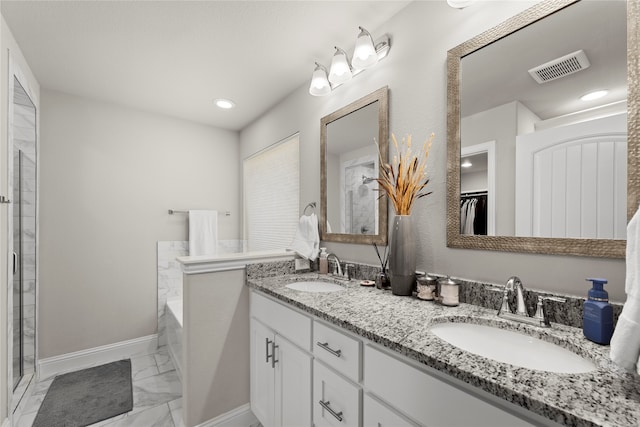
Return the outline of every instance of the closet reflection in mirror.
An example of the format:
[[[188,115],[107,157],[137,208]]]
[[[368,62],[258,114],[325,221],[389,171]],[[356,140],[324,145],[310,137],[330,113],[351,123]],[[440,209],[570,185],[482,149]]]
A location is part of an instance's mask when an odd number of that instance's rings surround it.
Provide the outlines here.
[[[580,1],[463,57],[461,61],[460,99],[461,175],[461,234],[484,234],[502,236],[607,239],[625,239],[627,212],[627,160],[627,88],[626,1]],[[477,181],[470,187],[464,182],[481,175],[463,167],[466,158],[476,163],[468,156],[488,141],[495,141],[495,166],[484,173],[485,178],[494,173],[494,183]],[[593,100],[580,100],[584,94],[603,89],[608,91],[603,97]],[[484,215],[487,221],[485,229],[478,219]],[[486,210],[478,208],[486,197]],[[486,192],[487,196],[478,196],[478,191]],[[470,224],[470,213],[475,222]]]
[[[386,243],[387,233],[387,209],[386,198],[379,198],[377,179],[379,175],[380,160],[379,147],[383,156],[382,161],[386,161],[388,146],[388,119],[387,88],[384,87],[326,116],[321,119],[321,192],[322,200],[320,224],[321,240],[351,243]]]

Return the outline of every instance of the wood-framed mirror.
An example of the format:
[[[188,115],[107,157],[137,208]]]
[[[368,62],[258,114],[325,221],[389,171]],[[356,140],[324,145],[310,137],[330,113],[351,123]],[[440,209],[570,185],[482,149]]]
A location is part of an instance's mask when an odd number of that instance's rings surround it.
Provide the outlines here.
[[[375,179],[379,177],[380,161],[388,162],[388,89],[386,86],[326,116],[321,119],[321,211],[320,224],[321,240],[346,243],[367,244],[375,243],[383,245],[387,243],[387,198],[379,196]]]
[[[551,0],[541,2],[495,27],[448,51],[447,247],[517,252],[619,258],[625,257],[626,221],[634,214],[640,200],[640,119],[639,0],[600,2],[581,0]],[[608,89],[608,94],[602,100],[583,102],[579,97],[595,89]],[[460,172],[475,164],[480,165],[471,178]],[[569,71],[562,70],[566,64],[575,64]]]

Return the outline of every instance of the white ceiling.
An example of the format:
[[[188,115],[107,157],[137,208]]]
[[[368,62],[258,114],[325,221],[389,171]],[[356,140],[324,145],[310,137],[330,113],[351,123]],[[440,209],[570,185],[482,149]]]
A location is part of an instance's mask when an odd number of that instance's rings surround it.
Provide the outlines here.
[[[374,38],[382,36],[374,31],[410,1],[55,1],[15,1],[1,0],[2,14],[42,87],[203,123],[230,130],[240,130],[294,90],[310,80],[315,60],[329,66],[334,44],[351,51],[360,25],[371,31]],[[231,98],[238,106],[232,110],[220,110],[211,103],[214,98]]]
[[[471,54],[462,59],[461,113],[463,117],[516,100],[521,102],[542,119],[547,119],[623,100],[627,98],[626,1],[618,0],[602,1],[581,1]],[[584,50],[591,64],[590,68],[562,78],[542,84],[537,84],[528,73],[529,69],[580,49]],[[607,97],[589,103],[579,100],[580,96],[597,89],[609,89]]]

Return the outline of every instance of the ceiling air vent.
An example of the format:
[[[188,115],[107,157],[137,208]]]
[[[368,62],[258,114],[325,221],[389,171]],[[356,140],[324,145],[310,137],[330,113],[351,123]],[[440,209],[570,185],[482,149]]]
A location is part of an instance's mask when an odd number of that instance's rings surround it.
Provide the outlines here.
[[[548,82],[577,72],[585,69],[589,67],[590,63],[586,55],[583,50],[579,50],[541,65],[533,68],[528,71],[533,78],[540,84]]]

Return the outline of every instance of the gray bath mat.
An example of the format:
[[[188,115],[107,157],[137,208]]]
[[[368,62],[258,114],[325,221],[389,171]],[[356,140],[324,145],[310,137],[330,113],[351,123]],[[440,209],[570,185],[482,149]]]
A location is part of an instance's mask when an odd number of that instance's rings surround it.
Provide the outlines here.
[[[45,397],[34,422],[32,427],[80,427],[89,425],[132,410],[133,406],[131,371],[131,361],[128,359],[57,376],[52,383]]]

